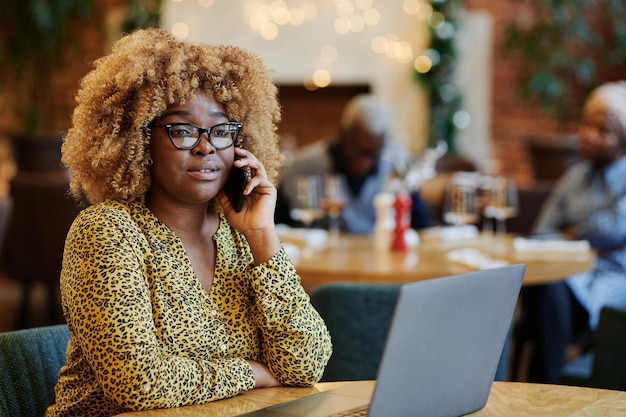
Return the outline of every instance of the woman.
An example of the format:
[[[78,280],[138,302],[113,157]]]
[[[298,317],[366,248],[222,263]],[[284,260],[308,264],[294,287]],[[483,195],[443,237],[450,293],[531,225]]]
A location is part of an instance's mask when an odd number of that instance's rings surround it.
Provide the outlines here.
[[[588,240],[599,256],[593,270],[567,278],[566,282],[534,287],[525,288],[522,293],[527,326],[535,345],[529,376],[530,381],[557,383],[566,360],[568,345],[573,344],[572,355],[589,348],[599,319],[601,309],[605,306],[626,308],[626,180],[626,81],[616,81],[603,84],[592,91],[583,105],[578,133],[581,153],[583,161],[569,168],[556,185],[540,214],[534,232],[540,234],[559,233],[566,238]]]
[[[70,188],[73,195],[86,197],[92,205],[78,216],[67,235],[61,278],[63,309],[70,331],[66,366],[62,369],[56,389],[56,403],[49,408],[46,415],[112,415],[130,410],[175,407],[229,397],[256,387],[284,385],[309,386],[319,381],[331,352],[330,338],[324,323],[312,306],[277,236],[273,220],[277,192],[273,184],[281,161],[277,143],[276,125],[280,118],[277,91],[263,62],[257,56],[235,47],[198,45],[180,41],[161,29],[140,30],[116,42],[111,54],[96,61],[94,69],[82,80],[72,125],[63,144],[63,160],[72,174]],[[236,211],[223,190],[233,166],[251,170],[241,211]]]

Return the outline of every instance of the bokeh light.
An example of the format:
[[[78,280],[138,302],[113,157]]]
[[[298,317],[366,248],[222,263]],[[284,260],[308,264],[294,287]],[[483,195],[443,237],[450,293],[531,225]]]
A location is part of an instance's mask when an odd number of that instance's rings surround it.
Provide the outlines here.
[[[171,32],[176,38],[181,39],[185,39],[188,37],[190,30],[189,26],[186,23],[182,22],[177,22],[179,23],[175,23],[172,27]]]
[[[312,77],[312,81],[317,87],[322,88],[327,87],[331,82],[332,77],[331,76],[330,72],[324,69],[319,69],[314,72],[314,73]]]
[[[459,129],[467,129],[471,124],[471,116],[467,111],[463,110],[458,110],[460,111],[455,112],[452,120],[454,125]]]
[[[431,60],[428,56],[424,55],[419,55],[414,61],[414,67],[417,72],[422,73],[426,73],[430,71],[433,65]]]

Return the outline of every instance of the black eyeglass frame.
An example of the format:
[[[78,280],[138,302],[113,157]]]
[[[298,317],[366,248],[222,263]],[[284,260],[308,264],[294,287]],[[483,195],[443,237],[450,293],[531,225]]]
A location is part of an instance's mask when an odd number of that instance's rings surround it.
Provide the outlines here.
[[[165,128],[171,143],[176,148],[182,150],[190,150],[196,147],[200,142],[201,138],[204,133],[207,133],[207,137],[212,146],[216,149],[220,150],[227,149],[232,146],[238,144],[237,140],[240,132],[243,127],[243,123],[237,122],[226,122],[217,124],[208,128],[203,128],[190,123],[181,122],[177,123],[170,123],[166,124],[155,122],[150,125],[150,127],[161,127]],[[190,126],[198,130],[198,137],[191,147],[182,147],[176,144],[171,134],[171,127],[182,126],[180,125]],[[216,128],[222,127],[223,126],[233,126],[237,129],[233,133],[232,143],[227,146],[221,147],[215,145],[211,137],[211,132]]]

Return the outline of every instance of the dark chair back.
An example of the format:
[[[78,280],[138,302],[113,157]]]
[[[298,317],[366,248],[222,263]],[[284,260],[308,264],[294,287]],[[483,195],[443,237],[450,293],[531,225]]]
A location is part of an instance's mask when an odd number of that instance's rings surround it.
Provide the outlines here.
[[[60,369],[66,362],[66,348],[69,338],[69,331],[66,325],[55,325],[0,333],[0,416],[13,417],[38,417],[43,416],[45,409],[55,401],[54,388],[58,379]]]
[[[355,284],[331,284],[319,287],[311,293],[311,302],[325,321],[330,333],[333,344],[333,353],[325,370],[322,381],[358,380],[368,380],[375,379],[389,328],[399,293],[400,285]]]
[[[547,184],[538,184],[529,188],[522,188],[518,189],[519,206],[518,210],[518,214],[514,217],[507,219],[507,232],[526,236],[531,235],[536,222],[543,206],[552,191],[552,186]]]
[[[593,346],[590,352],[578,358],[564,368],[561,378],[561,383],[568,385],[578,385],[606,389],[610,389],[626,391],[626,309],[620,309],[609,307],[604,307],[601,312]]]
[[[10,183],[10,193],[13,207],[7,222],[6,231],[1,253],[2,265],[8,276],[21,284],[23,293],[18,320],[17,328],[32,327],[29,308],[32,283],[43,283],[48,295],[48,322],[43,324],[52,324],[63,323],[58,294],[59,282],[65,238],[71,224],[81,208],[81,204],[68,195],[69,175],[68,170],[55,170],[36,172],[19,172]]]
[[[7,224],[6,239],[3,246],[3,261],[10,275],[21,281],[50,281],[58,283],[65,238],[71,224],[80,209],[79,204],[68,195],[69,177],[67,171],[58,170],[45,172],[28,172],[20,173],[10,182],[10,191],[13,202],[13,208]]]
[[[622,390],[626,390],[626,310],[608,307],[604,307],[601,313],[594,344],[594,357],[591,377],[590,381],[592,386],[600,388]]]

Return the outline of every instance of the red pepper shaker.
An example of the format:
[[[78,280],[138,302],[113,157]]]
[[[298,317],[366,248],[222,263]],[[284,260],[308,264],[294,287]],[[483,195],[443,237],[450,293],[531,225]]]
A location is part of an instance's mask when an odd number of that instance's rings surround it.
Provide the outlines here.
[[[408,250],[405,237],[405,233],[410,226],[410,214],[412,205],[412,201],[409,195],[405,193],[397,193],[395,196],[395,200],[393,206],[395,210],[395,226],[393,234],[391,249],[399,252]]]

